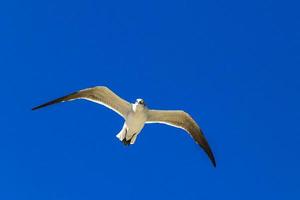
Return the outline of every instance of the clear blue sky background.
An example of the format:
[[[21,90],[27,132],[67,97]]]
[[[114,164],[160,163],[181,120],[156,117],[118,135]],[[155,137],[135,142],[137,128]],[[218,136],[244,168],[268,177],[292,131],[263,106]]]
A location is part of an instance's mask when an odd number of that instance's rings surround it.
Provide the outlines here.
[[[300,18],[298,1],[229,1],[225,0],[189,1],[123,1],[77,0],[63,1],[12,0],[0,2],[0,81],[1,85],[0,182],[0,199],[60,200],[99,199],[235,199],[300,199],[300,129],[299,125],[300,113]],[[165,109],[182,109],[190,113],[204,130],[215,154],[218,166],[213,168],[207,157],[188,135],[181,130],[161,125],[147,125],[137,140],[136,144],[127,148],[115,138],[123,123],[122,118],[104,107],[85,101],[70,102],[32,112],[31,107],[73,91],[96,85],[106,85],[131,103],[138,97],[144,98],[150,108]]]

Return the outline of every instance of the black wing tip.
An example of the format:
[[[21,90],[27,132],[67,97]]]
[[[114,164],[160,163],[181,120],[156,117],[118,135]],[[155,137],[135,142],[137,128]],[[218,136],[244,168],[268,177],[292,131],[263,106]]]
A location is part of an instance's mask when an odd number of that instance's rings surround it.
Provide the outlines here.
[[[41,107],[38,106],[31,108],[32,111],[34,111],[40,108]]]
[[[31,110],[33,111],[47,106],[53,104],[51,103],[45,103],[47,104],[43,104],[32,108]]]
[[[35,107],[30,109],[32,110],[30,111],[34,111],[41,108],[42,107]]]
[[[214,168],[216,168],[216,161],[213,153],[211,149],[208,144],[209,143],[205,143],[208,145],[206,146],[202,146],[202,147],[209,158]]]
[[[211,150],[210,149],[210,153],[208,153],[210,159],[212,163],[214,168],[216,168],[216,161],[214,156]]]
[[[71,96],[76,94],[80,92],[81,91],[76,91],[78,92],[74,92],[68,95],[58,98],[43,104],[32,108],[31,110],[33,111],[47,106],[63,102],[67,101],[72,99],[73,98],[68,98]]]
[[[44,106],[40,105],[32,108],[31,109],[32,111],[36,110]]]
[[[32,108],[31,110],[33,111],[47,106],[59,103],[70,100],[70,99],[67,98],[70,97],[70,96],[78,93],[79,92],[74,92],[70,94],[59,98],[53,100],[48,102]]]
[[[210,158],[214,168],[216,168],[216,162],[214,158],[215,157],[211,158]]]

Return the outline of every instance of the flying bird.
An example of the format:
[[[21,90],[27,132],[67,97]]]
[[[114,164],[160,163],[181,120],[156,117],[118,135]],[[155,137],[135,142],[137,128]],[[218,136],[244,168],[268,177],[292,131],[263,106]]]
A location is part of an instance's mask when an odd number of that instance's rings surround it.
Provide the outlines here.
[[[158,123],[165,124],[182,129],[189,133],[199,146],[202,147],[210,159],[214,167],[216,166],[216,162],[212,151],[200,128],[197,124],[189,114],[181,110],[158,110],[148,109],[143,99],[136,99],[136,103],[130,103],[125,100],[121,98],[108,88],[104,86],[98,86],[90,88],[84,89],[56,99],[35,107],[31,109],[34,110],[54,104],[62,102],[70,101],[78,99],[83,99],[97,103],[105,106],[113,110],[123,117],[125,121],[123,126],[120,132],[115,136],[126,145],[134,144],[138,135],[141,131],[145,124],[152,123]]]

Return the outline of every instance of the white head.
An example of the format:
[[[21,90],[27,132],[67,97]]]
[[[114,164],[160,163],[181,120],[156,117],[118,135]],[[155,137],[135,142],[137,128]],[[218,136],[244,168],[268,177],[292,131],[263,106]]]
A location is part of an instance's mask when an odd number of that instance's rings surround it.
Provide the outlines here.
[[[144,107],[146,106],[146,105],[143,99],[139,98],[135,100],[137,101],[135,103],[136,105],[140,105]]]
[[[146,106],[144,100],[139,98],[140,99],[137,99],[135,103],[133,105],[133,110],[135,111],[139,111],[143,110]]]

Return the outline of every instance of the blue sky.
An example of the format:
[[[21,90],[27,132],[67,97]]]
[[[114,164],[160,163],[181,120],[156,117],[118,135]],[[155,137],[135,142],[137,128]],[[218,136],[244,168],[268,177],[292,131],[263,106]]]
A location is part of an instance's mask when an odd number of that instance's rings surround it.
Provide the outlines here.
[[[59,199],[249,199],[299,199],[300,171],[300,129],[299,125],[300,113],[300,67],[300,26],[299,1],[227,1],[223,0],[203,1],[103,1],[87,0],[60,1],[12,0],[0,2],[0,79],[2,95],[1,105],[0,164],[0,199],[54,200]],[[123,123],[122,118],[105,108],[89,102],[79,101],[62,104],[34,112],[30,110],[33,106],[77,90],[96,85],[106,85],[131,103],[141,96],[152,109],[182,109],[190,113],[201,126],[215,154],[218,166],[214,169],[203,151],[181,130],[161,125],[147,125],[138,138],[136,144],[127,148],[115,138]]]

